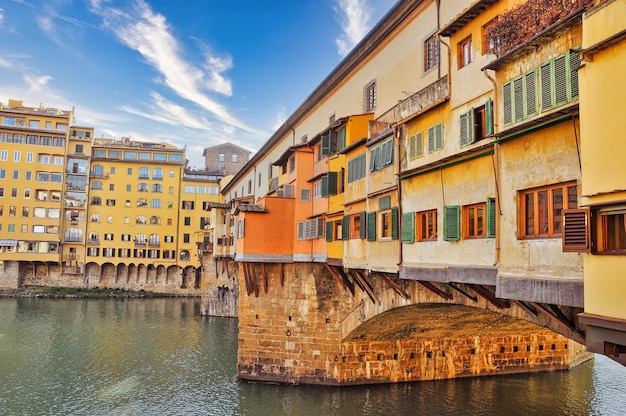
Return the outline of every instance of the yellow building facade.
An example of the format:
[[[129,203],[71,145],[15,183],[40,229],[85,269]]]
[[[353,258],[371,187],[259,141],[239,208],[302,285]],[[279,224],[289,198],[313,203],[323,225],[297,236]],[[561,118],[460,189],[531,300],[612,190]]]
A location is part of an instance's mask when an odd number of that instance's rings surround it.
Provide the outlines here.
[[[623,114],[626,89],[623,79],[622,69],[626,63],[626,1],[599,1],[595,7],[584,14],[581,46],[579,52],[582,58],[580,71],[580,118],[582,180],[581,201],[584,210],[568,212],[570,226],[569,240],[574,250],[583,251],[585,296],[585,312],[580,318],[587,326],[587,345],[589,350],[605,354],[626,365],[626,311],[622,294],[626,288],[626,237],[625,214],[624,156],[626,152]]]

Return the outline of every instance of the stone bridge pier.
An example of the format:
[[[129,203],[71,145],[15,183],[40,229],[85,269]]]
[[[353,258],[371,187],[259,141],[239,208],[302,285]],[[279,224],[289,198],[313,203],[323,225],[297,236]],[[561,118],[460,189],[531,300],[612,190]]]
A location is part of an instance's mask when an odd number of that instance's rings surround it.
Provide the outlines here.
[[[565,307],[500,299],[495,296],[495,286],[400,280],[395,275],[343,269],[321,263],[251,263],[239,262],[236,271],[240,289],[238,311],[239,321],[238,372],[239,379],[267,382],[345,385],[397,382],[567,369],[590,357],[582,345],[584,336],[575,323],[576,310]]]

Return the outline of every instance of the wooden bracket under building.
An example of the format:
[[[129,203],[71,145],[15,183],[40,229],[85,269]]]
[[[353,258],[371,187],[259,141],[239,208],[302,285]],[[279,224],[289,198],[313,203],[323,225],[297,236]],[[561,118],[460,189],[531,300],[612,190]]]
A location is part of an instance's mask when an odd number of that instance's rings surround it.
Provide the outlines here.
[[[410,296],[398,283],[394,281],[392,277],[386,273],[379,273],[382,277],[385,282],[397,293],[402,297],[405,299],[409,300]]]
[[[486,299],[486,300],[499,309],[505,309],[510,308],[510,304],[509,300],[496,297],[494,293],[493,293],[483,286],[474,284],[470,284],[471,289],[479,295]]]
[[[428,281],[422,281],[418,280],[418,283],[422,285],[434,293],[447,300],[452,300],[453,296],[450,294],[442,290],[437,287],[432,283]]]

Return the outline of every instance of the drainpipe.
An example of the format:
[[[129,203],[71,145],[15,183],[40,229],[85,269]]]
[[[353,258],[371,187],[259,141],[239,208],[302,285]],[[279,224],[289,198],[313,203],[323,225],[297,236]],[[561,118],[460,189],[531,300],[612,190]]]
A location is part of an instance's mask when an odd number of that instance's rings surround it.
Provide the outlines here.
[[[497,143],[493,143],[494,151],[492,158],[496,193],[496,204],[497,212],[496,219],[495,242],[495,251],[494,266],[499,265],[500,249],[500,220],[502,215],[500,207],[500,199],[498,181],[498,169],[499,151],[500,145]],[[493,85],[493,103],[492,107],[493,113],[492,121],[494,135],[497,131],[498,124],[496,123],[497,117],[497,108],[496,103],[498,102],[497,97],[498,90],[496,80],[488,74],[487,70],[482,71],[485,76]]]
[[[438,35],[438,38],[441,44],[442,44],[447,48],[448,52],[448,57],[447,84],[447,95],[449,96],[451,93],[451,49],[449,45],[445,42],[442,39],[440,35]]]
[[[401,160],[400,156],[401,142],[401,128],[403,131],[403,126],[397,126],[397,125],[393,127],[394,135],[396,139],[397,159],[396,165],[397,165],[396,179],[396,183],[398,203],[398,230],[399,228],[398,245],[399,248],[398,253],[398,261],[397,266],[401,266],[403,262],[402,230],[402,191],[400,175],[401,171]],[[399,275],[399,268],[398,270],[398,277]]]
[[[440,28],[440,0],[436,0],[436,8],[437,22],[436,31],[439,32]],[[437,80],[441,78],[441,67],[440,58],[437,66],[438,76]],[[449,51],[449,46],[448,49]]]

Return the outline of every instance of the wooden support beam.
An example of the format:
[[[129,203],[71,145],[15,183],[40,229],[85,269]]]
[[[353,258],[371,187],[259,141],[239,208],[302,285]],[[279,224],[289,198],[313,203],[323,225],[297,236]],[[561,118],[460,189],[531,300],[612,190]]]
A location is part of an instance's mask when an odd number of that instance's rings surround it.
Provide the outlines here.
[[[254,289],[255,297],[258,297],[259,293],[259,287],[258,276],[256,271],[256,267],[255,263],[250,263],[252,273]]]
[[[369,283],[358,271],[354,271],[353,274],[360,283],[360,287],[366,292],[374,304],[381,303],[373,290],[373,289]]]
[[[345,273],[341,267],[335,267],[335,269],[339,274],[343,280],[353,296],[354,296],[355,292],[354,283],[350,280],[349,276]]]
[[[264,291],[266,295],[268,292],[268,278],[266,270],[265,263],[262,263],[262,272],[264,283]]]
[[[484,287],[480,285],[470,284],[469,286],[479,295],[486,299],[486,300],[499,309],[505,309],[510,307],[510,302],[506,299],[497,298],[493,293]]]
[[[550,315],[558,321],[564,325],[570,330],[577,332],[579,331],[576,328],[574,323],[565,315],[557,305],[547,304],[533,303],[537,306],[542,310]]]
[[[409,300],[410,296],[398,283],[393,280],[393,278],[386,273],[379,273],[382,277],[385,282],[397,293],[402,297],[405,299]]]
[[[457,286],[453,283],[448,283],[448,287],[449,285],[450,287],[463,295],[474,302],[478,302],[478,298],[468,293],[464,290]]]
[[[536,308],[526,302],[517,300],[518,301],[514,301],[515,303],[527,312],[532,315],[536,317],[538,314],[538,312]]]
[[[280,282],[282,288],[283,286],[284,288],[284,276],[283,263],[279,263]]]
[[[444,299],[448,300],[452,300],[453,296],[447,292],[443,291],[430,282],[428,281],[418,281],[418,282],[431,291]]]
[[[248,296],[252,293],[250,279],[248,265],[246,262],[242,262],[242,266],[246,288],[246,292]]]
[[[325,263],[325,266],[326,268],[337,282],[345,289],[348,289],[348,287],[341,277],[338,274],[333,268],[333,267]]]

